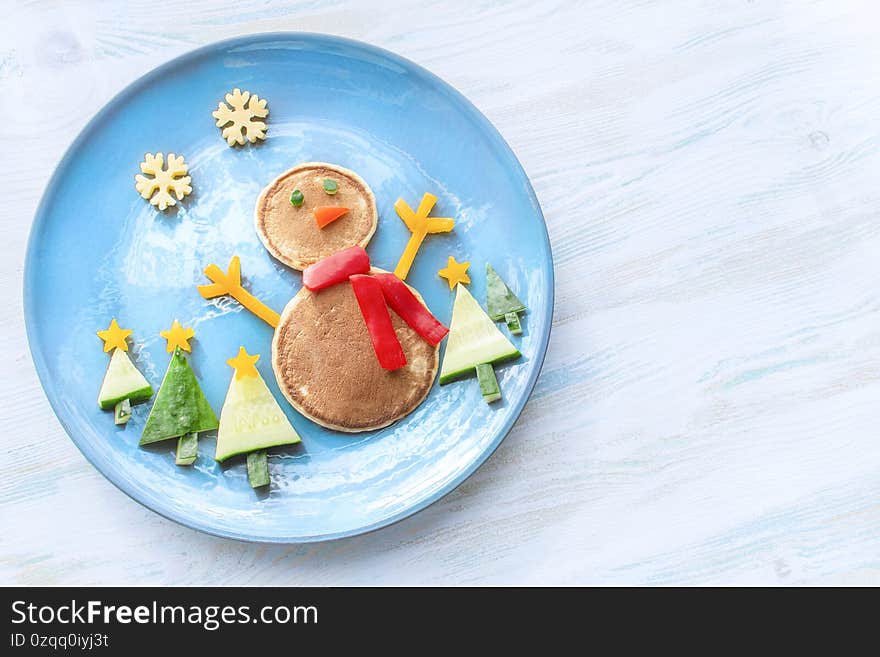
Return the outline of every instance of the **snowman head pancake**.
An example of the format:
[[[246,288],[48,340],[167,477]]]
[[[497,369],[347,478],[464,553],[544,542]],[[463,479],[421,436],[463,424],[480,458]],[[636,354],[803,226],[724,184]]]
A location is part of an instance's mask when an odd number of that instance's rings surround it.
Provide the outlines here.
[[[306,162],[298,165],[278,176],[261,193],[255,206],[255,222],[257,233],[268,251],[276,258],[292,268],[300,270],[344,248],[355,245],[366,246],[376,230],[378,218],[374,195],[364,180],[354,172],[334,164],[315,162]],[[333,206],[349,209],[345,215],[322,228],[318,226],[314,214],[315,208]],[[291,200],[291,195],[298,190],[301,195],[301,204],[295,205]],[[324,181],[329,181],[328,186],[335,187],[335,193],[327,193]]]

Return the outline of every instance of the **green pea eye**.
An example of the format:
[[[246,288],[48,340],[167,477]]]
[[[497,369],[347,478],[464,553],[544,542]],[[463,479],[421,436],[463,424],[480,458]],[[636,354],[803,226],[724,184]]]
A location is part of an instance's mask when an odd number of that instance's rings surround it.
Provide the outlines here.
[[[330,195],[336,194],[338,190],[338,185],[336,181],[331,179],[323,179],[323,188],[326,193]]]
[[[303,205],[304,199],[304,195],[299,189],[295,189],[290,196],[290,203],[295,207],[299,207]]]

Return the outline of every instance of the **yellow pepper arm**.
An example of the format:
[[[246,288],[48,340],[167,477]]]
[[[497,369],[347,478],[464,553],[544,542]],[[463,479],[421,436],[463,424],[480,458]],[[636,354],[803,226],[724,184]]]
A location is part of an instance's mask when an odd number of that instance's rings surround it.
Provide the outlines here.
[[[208,298],[229,294],[231,289],[240,285],[240,274],[238,278],[233,278],[232,275],[234,273],[233,264],[238,260],[238,256],[233,256],[229,269],[229,276],[225,273],[215,264],[210,264],[205,268],[204,272],[207,277],[216,283],[209,285],[197,286],[203,297]]]
[[[435,195],[426,192],[421,199],[418,209],[416,211],[416,216],[422,220],[426,219],[436,203],[437,199]]]
[[[248,310],[273,328],[277,327],[280,321],[280,315],[276,312],[264,304],[255,297],[239,286],[237,295],[231,295]]]
[[[399,261],[393,273],[401,280],[405,280],[417,253],[426,234],[423,230],[416,230],[411,236]]]
[[[450,218],[429,218],[428,215],[436,204],[437,196],[425,192],[420,202],[418,208],[414,213],[410,206],[402,198],[398,199],[394,206],[397,213],[412,233],[396,267],[394,273],[400,280],[405,280],[426,234],[433,233],[450,232],[454,227],[454,220]]]
[[[394,208],[398,215],[404,222],[408,229],[412,232],[417,229],[417,220],[414,212],[406,202],[400,197],[395,203]]]
[[[448,232],[452,231],[454,227],[454,220],[451,218],[429,218],[427,221],[426,232],[430,234]]]
[[[234,281],[236,285],[241,285],[241,274],[240,257],[234,254],[229,263],[227,278],[231,281]]]
[[[211,284],[196,286],[199,292],[206,300],[227,294],[227,286],[218,283],[216,284]]]
[[[228,269],[225,273],[215,264],[209,264],[204,271],[206,276],[213,282],[209,285],[198,286],[199,293],[205,298],[211,298],[225,294],[229,294],[248,310],[274,328],[278,325],[280,318],[279,314],[267,306],[241,286],[240,259],[236,254],[231,260]]]

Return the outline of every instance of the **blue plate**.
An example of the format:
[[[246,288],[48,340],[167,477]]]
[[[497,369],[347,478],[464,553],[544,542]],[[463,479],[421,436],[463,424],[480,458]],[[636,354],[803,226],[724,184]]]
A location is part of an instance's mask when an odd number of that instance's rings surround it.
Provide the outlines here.
[[[305,542],[349,536],[388,525],[426,507],[459,485],[492,453],[513,425],[536,382],[548,342],[553,304],[553,272],[548,237],[539,204],[517,159],[495,129],[464,97],[428,71],[387,51],[353,41],[323,35],[282,33],[248,36],[204,47],[163,65],[129,86],[96,115],[69,149],[51,179],[34,221],[27,252],[24,293],[29,343],[39,376],[54,411],[81,452],[114,484],[147,507],[182,524],[217,535],[252,541]],[[485,303],[484,263],[489,260],[529,308],[522,336],[513,338],[524,357],[496,369],[504,401],[486,405],[473,378],[434,389],[412,415],[381,431],[350,435],[327,430],[298,415],[279,394],[270,364],[271,329],[228,298],[207,302],[195,291],[209,262],[225,267],[233,254],[240,254],[247,288],[279,312],[301,286],[301,275],[269,257],[254,232],[252,215],[258,192],[279,173],[304,160],[338,163],[361,174],[376,195],[381,220],[368,250],[375,265],[392,270],[409,236],[392,207],[399,196],[415,206],[425,190],[440,197],[434,215],[456,218],[454,233],[427,237],[408,278],[442,322],[449,323],[453,296],[437,273],[450,254],[471,262],[472,293]],[[273,483],[267,494],[249,488],[242,460],[221,466],[213,461],[215,434],[204,435],[195,467],[174,466],[174,440],[147,450],[137,446],[150,403],[135,407],[133,419],[122,429],[96,405],[96,395],[109,360],[95,334],[113,318],[134,331],[132,353],[137,365],[157,389],[169,360],[160,332],[175,318],[197,330],[191,362],[218,416],[232,372],[225,362],[242,346],[263,356],[257,366],[304,440],[301,446],[275,450],[269,460]],[[176,208],[162,214],[137,195],[133,180],[145,152],[182,153],[190,166],[194,193]],[[228,148],[210,114],[234,86],[266,98],[270,109],[268,139],[258,146]]]

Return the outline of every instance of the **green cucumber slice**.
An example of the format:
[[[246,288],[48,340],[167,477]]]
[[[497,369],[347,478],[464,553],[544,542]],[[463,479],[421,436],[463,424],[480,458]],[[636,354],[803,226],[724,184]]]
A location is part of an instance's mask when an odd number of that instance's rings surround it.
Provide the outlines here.
[[[520,356],[520,352],[501,332],[465,287],[459,283],[457,288],[446,346],[440,374],[440,384],[443,385],[461,377],[474,374],[477,365],[485,363],[493,364]]]
[[[233,374],[222,410],[217,437],[215,460],[223,461],[233,456],[279,445],[300,443],[301,439],[259,374],[240,378]]]
[[[114,413],[114,421],[116,425],[124,425],[131,419],[131,405],[130,400],[127,398],[115,404]]]
[[[488,314],[495,321],[500,321],[509,313],[518,313],[526,311],[526,306],[519,300],[488,262],[486,268],[487,302]]]
[[[252,488],[258,488],[269,485],[270,481],[268,467],[267,450],[260,450],[247,454],[247,470],[249,482]]]
[[[183,466],[192,465],[198,457],[198,432],[192,432],[182,436],[178,439],[175,464]]]
[[[501,392],[492,365],[487,363],[482,364],[478,364],[475,369],[483,398],[488,404],[501,399]]]
[[[209,431],[218,427],[219,422],[203,393],[185,355],[179,347],[174,352],[143,431],[139,445],[144,445],[181,436],[187,433]]]
[[[132,404],[140,403],[149,399],[153,395],[153,390],[149,383],[133,364],[125,351],[117,348],[113,351],[98,397],[98,403],[101,409],[106,410],[112,408],[118,403],[126,399]]]
[[[505,313],[504,319],[511,334],[518,335],[522,333],[522,329],[519,317],[515,312]]]

